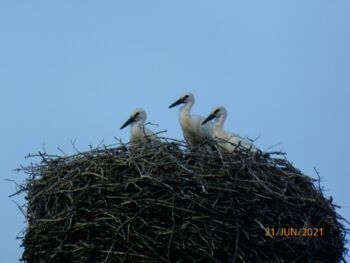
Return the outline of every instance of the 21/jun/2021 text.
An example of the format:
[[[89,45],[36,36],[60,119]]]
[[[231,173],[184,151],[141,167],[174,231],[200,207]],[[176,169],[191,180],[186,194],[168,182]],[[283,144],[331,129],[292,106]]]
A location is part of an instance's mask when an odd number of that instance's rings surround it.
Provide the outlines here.
[[[306,228],[302,228],[284,227],[274,228],[276,227],[271,227],[269,228],[264,228],[265,234],[265,236],[269,236],[276,237],[274,236],[287,237],[322,237],[324,234],[324,229],[322,228],[310,228],[312,227]]]

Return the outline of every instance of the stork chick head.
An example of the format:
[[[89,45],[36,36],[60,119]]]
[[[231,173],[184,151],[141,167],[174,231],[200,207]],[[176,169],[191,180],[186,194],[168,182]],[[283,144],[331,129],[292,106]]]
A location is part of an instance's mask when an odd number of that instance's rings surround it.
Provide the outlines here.
[[[201,124],[203,125],[213,119],[216,119],[223,115],[226,116],[227,113],[225,107],[221,106],[216,106],[216,108],[215,106],[207,117]]]
[[[139,122],[143,124],[145,121],[147,116],[145,110],[141,108],[137,108],[133,110],[128,120],[122,125],[120,129],[122,129],[135,122]]]
[[[187,92],[183,94],[182,94],[179,99],[178,99],[168,107],[171,108],[176,106],[180,104],[183,104],[194,103],[194,95],[192,93],[188,92]]]

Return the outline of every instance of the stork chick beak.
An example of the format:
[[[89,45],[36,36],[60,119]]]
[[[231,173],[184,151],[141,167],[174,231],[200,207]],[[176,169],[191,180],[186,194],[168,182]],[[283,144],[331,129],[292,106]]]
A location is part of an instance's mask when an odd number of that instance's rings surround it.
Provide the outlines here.
[[[126,127],[135,121],[135,117],[133,116],[132,116],[119,128],[122,129]]]
[[[201,125],[204,125],[205,124],[216,117],[216,115],[212,113],[206,118],[206,119],[202,121]]]
[[[183,103],[184,103],[185,99],[184,98],[180,98],[177,100],[168,107],[169,108],[171,108]]]

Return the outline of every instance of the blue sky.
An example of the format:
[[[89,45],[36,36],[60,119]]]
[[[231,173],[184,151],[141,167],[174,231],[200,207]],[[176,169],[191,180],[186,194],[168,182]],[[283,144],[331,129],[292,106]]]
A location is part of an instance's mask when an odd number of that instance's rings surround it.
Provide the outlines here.
[[[152,1],[0,1],[0,114],[1,119],[0,134],[0,204],[2,209],[0,247],[3,262],[16,262],[22,252],[19,241],[14,238],[25,226],[23,217],[15,205],[8,197],[16,188],[4,179],[24,180],[25,176],[12,171],[18,166],[30,162],[23,157],[44,148],[51,153],[58,153],[57,146],[69,153],[74,153],[70,143],[75,138],[77,147],[82,150],[99,143],[103,139],[106,144],[115,143],[114,136],[127,141],[129,130],[118,130],[134,107],[146,108],[149,121],[160,124],[155,129],[168,129],[167,137],[183,138],[177,119],[177,109],[166,109],[183,91],[192,91],[197,97],[193,112],[205,115],[217,104],[225,105],[229,113],[225,128],[251,138],[260,137],[256,144],[262,149],[280,143],[276,148],[286,151],[290,160],[307,174],[315,178],[314,166],[318,169],[327,195],[332,195],[335,202],[343,207],[339,211],[345,218],[350,219],[349,180],[350,88],[350,2],[346,0],[246,1]],[[19,203],[24,200],[15,198]]]

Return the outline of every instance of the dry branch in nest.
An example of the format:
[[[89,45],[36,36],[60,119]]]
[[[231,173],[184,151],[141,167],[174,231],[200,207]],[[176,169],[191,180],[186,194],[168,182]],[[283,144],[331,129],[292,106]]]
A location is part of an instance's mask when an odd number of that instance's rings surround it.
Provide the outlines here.
[[[191,151],[177,142],[164,142],[157,145],[147,145],[129,152],[125,147],[97,149],[64,157],[41,154],[41,163],[23,169],[31,175],[22,189],[27,193],[27,212],[28,228],[23,239],[24,250],[23,261],[28,263],[53,262],[222,262],[339,262],[344,254],[346,228],[342,225],[342,219],[335,211],[335,205],[324,197],[321,189],[315,186],[313,180],[295,168],[281,155],[252,154],[242,149],[235,154],[225,154],[204,146]],[[290,231],[300,230],[299,234]]]

